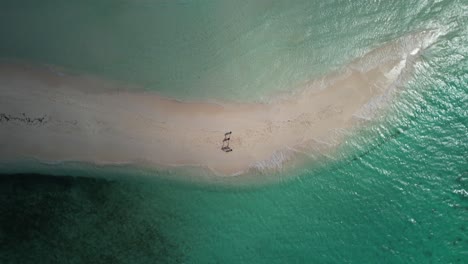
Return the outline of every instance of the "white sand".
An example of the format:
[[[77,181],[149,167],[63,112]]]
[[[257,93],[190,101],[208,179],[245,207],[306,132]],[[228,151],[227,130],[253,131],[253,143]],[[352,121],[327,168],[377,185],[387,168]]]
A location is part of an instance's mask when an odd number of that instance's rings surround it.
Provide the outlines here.
[[[60,73],[55,69],[14,64],[0,64],[0,147],[0,160],[9,160],[23,158],[36,158],[42,161],[78,161],[96,163],[126,163],[156,166],[200,166],[209,168],[219,175],[239,174],[253,168],[274,168],[282,166],[296,152],[312,152],[317,142],[330,143],[337,131],[346,130],[356,123],[357,117],[370,118],[375,109],[371,107],[381,96],[389,93],[425,47],[426,33],[406,37],[375,50],[353,62],[341,71],[320,80],[305,83],[303,89],[292,96],[277,99],[269,104],[250,104],[181,102],[161,97],[151,93],[109,92],[109,88],[124,91],[125,87],[112,87],[118,84],[85,76],[73,76]],[[232,131],[230,146],[234,151],[226,153],[220,149],[226,131]]]

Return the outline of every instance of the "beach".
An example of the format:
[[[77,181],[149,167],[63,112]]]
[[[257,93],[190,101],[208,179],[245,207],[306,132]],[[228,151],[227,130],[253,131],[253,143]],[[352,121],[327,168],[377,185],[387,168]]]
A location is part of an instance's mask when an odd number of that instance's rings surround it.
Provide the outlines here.
[[[239,175],[254,170],[279,169],[299,155],[307,155],[315,151],[326,152],[336,147],[347,131],[362,120],[369,120],[383,106],[390,101],[394,91],[410,74],[412,65],[434,37],[434,32],[421,32],[392,41],[371,51],[335,72],[316,80],[304,81],[294,93],[277,96],[268,103],[248,103],[180,101],[148,92],[129,91],[124,85],[92,76],[65,73],[52,66],[35,66],[18,63],[3,63],[0,67],[0,159],[4,161],[26,158],[32,158],[45,162],[74,161],[99,164],[122,164],[141,165],[159,168],[187,166],[205,168],[220,176]],[[231,132],[229,143],[231,153],[222,150],[225,133]]]

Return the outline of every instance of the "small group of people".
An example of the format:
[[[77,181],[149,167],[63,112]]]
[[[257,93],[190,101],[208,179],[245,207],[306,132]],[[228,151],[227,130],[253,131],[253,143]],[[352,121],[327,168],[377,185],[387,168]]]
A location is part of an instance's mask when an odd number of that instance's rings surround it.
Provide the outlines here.
[[[225,152],[231,152],[232,150],[233,149],[229,147],[230,137],[232,133],[231,131],[226,133],[225,132],[225,137],[224,137],[222,146],[221,150],[223,150]]]

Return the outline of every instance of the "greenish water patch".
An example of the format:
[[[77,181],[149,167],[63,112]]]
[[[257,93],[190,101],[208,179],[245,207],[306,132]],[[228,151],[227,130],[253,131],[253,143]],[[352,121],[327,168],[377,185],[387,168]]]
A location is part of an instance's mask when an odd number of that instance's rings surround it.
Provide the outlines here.
[[[7,263],[184,263],[185,255],[183,242],[174,240],[167,225],[169,217],[176,222],[171,216],[165,215],[160,218],[148,218],[131,192],[118,186],[124,183],[100,179],[77,177],[58,177],[33,174],[0,175],[0,232],[0,262]]]
[[[371,4],[358,1],[335,1],[329,2],[304,0],[285,3],[270,0],[252,1],[144,1],[111,0],[68,2],[49,0],[39,2],[30,0],[19,1],[1,0],[0,5],[0,58],[18,59],[37,63],[63,66],[73,71],[87,73],[142,86],[148,90],[181,99],[216,99],[248,101],[264,101],[278,92],[288,92],[302,83],[338,68],[355,58],[387,41],[392,40],[408,33],[429,29],[438,29],[448,20],[461,15],[460,1],[446,1],[442,4],[423,1],[375,2]]]

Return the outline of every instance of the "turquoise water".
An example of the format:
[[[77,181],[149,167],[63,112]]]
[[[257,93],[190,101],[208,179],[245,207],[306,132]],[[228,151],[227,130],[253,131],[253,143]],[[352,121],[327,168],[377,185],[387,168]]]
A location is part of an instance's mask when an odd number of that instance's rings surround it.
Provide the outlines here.
[[[387,41],[400,37],[405,34],[446,27],[462,27],[460,19],[466,14],[461,1],[445,1],[441,4],[430,1],[382,1],[371,4],[360,1],[242,1],[163,1],[89,0],[70,2],[47,0],[39,2],[31,0],[17,1],[3,0],[0,14],[0,33],[4,36],[0,44],[0,57],[22,59],[31,62],[64,66],[70,70],[104,76],[111,79],[140,85],[145,88],[169,96],[185,99],[267,100],[269,95],[284,91],[289,91],[304,82],[342,65]]]
[[[312,160],[304,166],[272,176],[279,180],[250,186],[230,183],[207,184],[168,180],[184,172],[150,172],[127,168],[107,168],[76,164],[42,165],[32,162],[15,166],[0,164],[0,170],[11,175],[0,176],[0,263],[468,263],[468,5],[462,1],[329,1],[297,1],[283,5],[272,1],[242,2],[235,4],[194,1],[113,1],[82,1],[78,4],[67,4],[53,1],[31,2],[27,5],[11,1],[0,1],[0,34],[10,36],[0,43],[0,57],[65,66],[73,70],[143,85],[148,89],[179,98],[251,99],[257,100],[279,91],[291,89],[295,84],[339,66],[388,40],[423,29],[436,29],[443,33],[416,64],[413,78],[403,85],[384,115],[354,131],[335,153]]]

